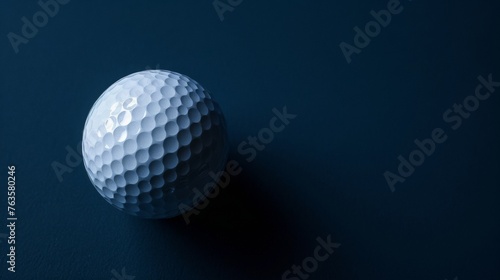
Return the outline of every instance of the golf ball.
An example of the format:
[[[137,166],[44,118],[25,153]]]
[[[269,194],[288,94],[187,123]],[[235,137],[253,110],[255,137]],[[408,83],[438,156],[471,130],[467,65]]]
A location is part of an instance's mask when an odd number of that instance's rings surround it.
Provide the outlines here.
[[[147,70],[129,75],[119,80],[105,90],[92,107],[86,121],[83,133],[82,150],[85,168],[91,181],[101,196],[108,202],[120,210],[132,215],[147,218],[168,218],[181,214],[180,205],[195,206],[193,189],[197,189],[203,192],[204,187],[215,179],[209,173],[219,174],[223,169],[228,155],[228,144],[225,120],[219,106],[202,86],[192,79],[182,74],[164,70]]]

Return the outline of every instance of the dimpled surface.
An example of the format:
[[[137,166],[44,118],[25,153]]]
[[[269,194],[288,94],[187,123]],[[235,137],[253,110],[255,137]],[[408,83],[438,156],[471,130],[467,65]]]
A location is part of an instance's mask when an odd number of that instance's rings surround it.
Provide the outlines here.
[[[182,214],[178,207],[182,204],[193,207],[194,188],[204,192],[204,186],[215,180],[209,175],[211,171],[216,174],[223,169],[227,158],[228,148],[225,120],[219,107],[204,88],[195,81],[185,75],[165,70],[149,70],[132,74],[121,79],[109,87],[99,98],[93,106],[87,118],[83,133],[82,149],[85,167],[91,181],[103,198],[118,209],[133,215],[146,218],[167,218]]]

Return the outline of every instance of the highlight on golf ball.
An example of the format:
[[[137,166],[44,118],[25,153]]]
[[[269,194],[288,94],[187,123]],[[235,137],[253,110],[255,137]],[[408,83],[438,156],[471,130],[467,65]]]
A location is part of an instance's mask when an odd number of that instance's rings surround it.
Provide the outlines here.
[[[179,204],[195,206],[193,200],[195,189],[201,190],[214,179],[209,175],[211,171],[216,174],[223,170],[228,154],[228,143],[225,120],[220,107],[200,84],[185,75],[165,70],[147,70],[129,75],[119,80],[105,90],[92,107],[86,121],[83,132],[82,149],[85,168],[92,183],[105,200],[120,210],[135,216],[154,219],[174,217],[180,214]]]

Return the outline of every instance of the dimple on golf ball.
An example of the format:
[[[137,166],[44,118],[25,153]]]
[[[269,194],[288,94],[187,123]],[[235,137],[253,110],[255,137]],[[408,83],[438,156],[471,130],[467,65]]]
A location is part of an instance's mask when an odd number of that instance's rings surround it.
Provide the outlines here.
[[[194,188],[202,191],[207,184],[214,180],[209,173],[218,174],[224,168],[228,152],[228,144],[225,120],[219,106],[202,86],[192,79],[182,74],[164,70],[148,70],[129,75],[119,80],[109,87],[98,99],[93,106],[87,118],[83,132],[82,150],[85,168],[92,183],[105,200],[120,210],[135,216],[146,218],[168,218],[181,214],[180,205],[194,206]]]

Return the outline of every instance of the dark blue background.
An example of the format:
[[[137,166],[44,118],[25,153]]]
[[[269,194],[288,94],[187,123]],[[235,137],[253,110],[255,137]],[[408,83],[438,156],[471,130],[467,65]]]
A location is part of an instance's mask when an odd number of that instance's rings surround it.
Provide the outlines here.
[[[478,76],[491,74],[500,81],[499,5],[494,1],[453,2],[403,1],[404,10],[348,65],[338,46],[342,40],[352,44],[355,26],[362,26],[372,18],[368,12],[385,8],[388,1],[245,1],[220,21],[210,1],[70,1],[16,55],[7,38],[7,32],[20,33],[22,16],[30,17],[41,8],[33,1],[5,0],[0,3],[1,93],[0,151],[1,219],[6,216],[7,165],[15,164],[17,183],[17,271],[13,279],[111,279],[113,269],[144,279],[280,279],[283,272],[313,254],[317,238],[331,235],[333,241],[343,244],[312,274],[309,279],[454,279],[500,279],[499,129],[500,89],[455,132],[442,119],[443,112],[475,91]],[[157,66],[191,76],[211,91],[222,107],[228,123],[233,158],[242,164],[244,171],[187,227],[181,218],[162,221],[139,220],[116,211],[100,198],[88,179],[82,163],[59,182],[51,166],[54,161],[65,164],[66,146],[76,147],[81,138],[84,121],[94,101],[109,85],[128,74]],[[392,194],[382,174],[387,170],[396,172],[400,153],[406,157],[415,147],[412,140],[427,138],[435,127],[443,127],[450,137]],[[249,164],[236,150],[239,143],[268,125],[273,109],[285,107],[297,117]],[[1,240],[1,279],[7,279],[6,240]]]

